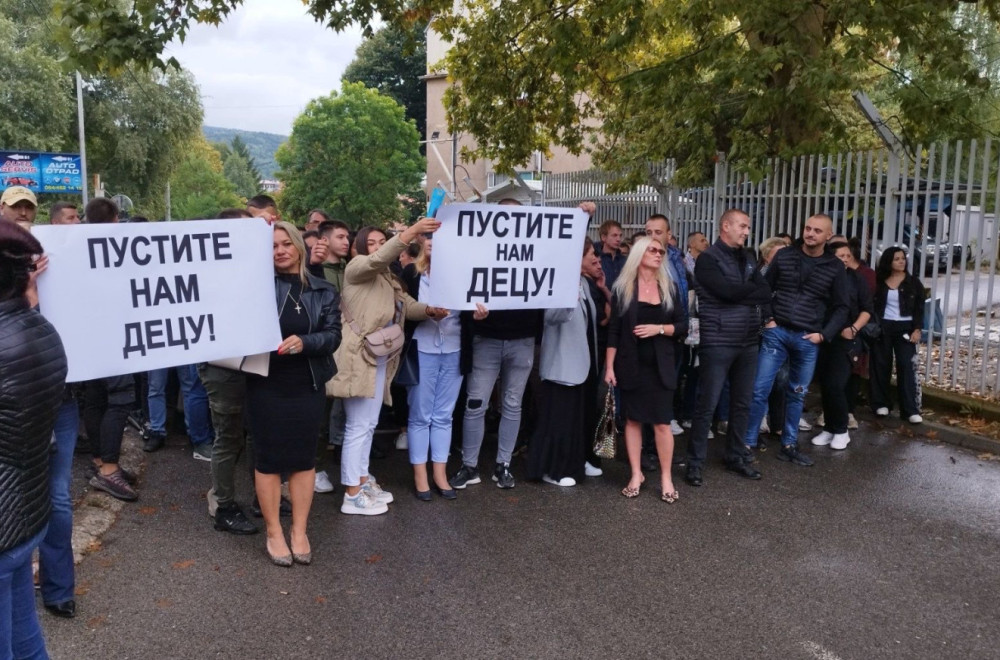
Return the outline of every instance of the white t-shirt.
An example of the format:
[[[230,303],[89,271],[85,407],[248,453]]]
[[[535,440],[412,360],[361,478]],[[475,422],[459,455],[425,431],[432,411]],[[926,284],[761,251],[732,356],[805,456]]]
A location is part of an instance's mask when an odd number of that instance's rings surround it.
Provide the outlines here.
[[[908,321],[912,320],[912,316],[901,316],[900,312],[899,295],[898,289],[889,288],[887,292],[886,304],[883,319],[891,321]]]

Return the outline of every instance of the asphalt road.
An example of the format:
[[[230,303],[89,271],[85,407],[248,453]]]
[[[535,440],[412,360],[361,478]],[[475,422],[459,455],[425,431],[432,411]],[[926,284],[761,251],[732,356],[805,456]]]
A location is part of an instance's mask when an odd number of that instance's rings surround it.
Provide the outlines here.
[[[859,432],[847,451],[815,450],[816,466],[803,469],[762,456],[763,481],[747,482],[711,464],[702,489],[689,488],[676,476],[681,501],[668,506],[648,484],[636,500],[624,500],[625,464],[606,464],[606,475],[571,489],[519,481],[514,491],[500,491],[488,480],[461,493],[457,501],[418,502],[410,493],[405,451],[372,464],[373,473],[398,497],[386,516],[350,517],[339,514],[340,495],[317,495],[310,524],[314,565],[282,569],[266,561],[263,536],[237,537],[213,531],[203,497],[209,485],[208,464],[194,461],[178,440],[149,458],[137,504],[128,505],[100,548],[78,566],[78,618],[66,621],[41,614],[52,658],[428,658],[432,657],[685,658],[998,658],[1000,649],[1000,464],[947,445],[929,444],[884,432]]]

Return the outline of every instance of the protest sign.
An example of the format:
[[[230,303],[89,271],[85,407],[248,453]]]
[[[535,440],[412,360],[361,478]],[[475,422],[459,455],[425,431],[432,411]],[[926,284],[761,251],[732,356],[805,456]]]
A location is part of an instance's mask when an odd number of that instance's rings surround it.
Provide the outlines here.
[[[49,258],[49,267],[38,279],[40,310],[60,333],[69,361],[68,381],[72,382],[276,350],[281,341],[276,309],[272,250],[274,230],[261,219],[229,219],[164,223],[37,226],[32,229]]]
[[[443,226],[434,234],[433,255],[433,276],[430,281],[429,304],[455,310],[475,308],[476,303],[483,303],[492,310],[567,308],[577,305],[583,242],[590,217],[580,209],[479,204],[453,204],[441,207],[436,216]]]

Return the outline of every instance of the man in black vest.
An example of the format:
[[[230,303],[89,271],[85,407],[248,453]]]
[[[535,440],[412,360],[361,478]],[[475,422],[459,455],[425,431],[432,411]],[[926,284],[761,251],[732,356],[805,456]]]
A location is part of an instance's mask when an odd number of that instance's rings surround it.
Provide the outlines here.
[[[766,411],[768,398],[777,370],[788,360],[790,369],[786,393],[786,406],[781,449],[776,458],[802,466],[811,466],[814,462],[798,448],[797,437],[804,398],[815,369],[820,343],[832,341],[848,323],[849,289],[846,271],[835,255],[824,249],[833,232],[832,218],[821,214],[810,217],[806,222],[801,243],[778,251],[768,268],[765,277],[773,292],[772,313],[763,331],[746,440],[749,447],[756,447],[760,423]]]
[[[730,407],[725,449],[726,468],[750,479],[759,479],[762,475],[750,463],[752,456],[744,442],[758,358],[758,342],[761,323],[761,306],[769,305],[772,291],[757,269],[753,255],[743,248],[750,231],[750,218],[742,210],[730,209],[721,216],[719,223],[719,239],[699,255],[695,263],[695,287],[697,292],[700,324],[699,359],[699,391],[687,452],[688,465],[685,480],[692,486],[702,486],[702,470],[707,452],[708,432],[723,388],[728,379],[730,386]]]

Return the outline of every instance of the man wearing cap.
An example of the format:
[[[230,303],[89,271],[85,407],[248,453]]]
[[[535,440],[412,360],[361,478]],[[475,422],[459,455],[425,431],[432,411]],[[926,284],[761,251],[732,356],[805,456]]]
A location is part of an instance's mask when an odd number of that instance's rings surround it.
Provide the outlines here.
[[[28,188],[21,186],[11,186],[6,189],[0,197],[0,219],[16,223],[28,230],[33,223],[37,212],[37,200],[35,194]]]

